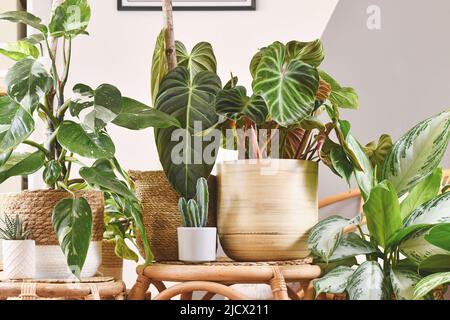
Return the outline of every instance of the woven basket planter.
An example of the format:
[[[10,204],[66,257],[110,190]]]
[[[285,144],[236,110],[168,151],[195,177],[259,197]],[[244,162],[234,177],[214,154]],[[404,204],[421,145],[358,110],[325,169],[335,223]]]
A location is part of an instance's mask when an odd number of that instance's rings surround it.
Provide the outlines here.
[[[39,190],[35,191],[25,191],[21,193],[9,194],[0,194],[0,214],[14,215],[18,214],[24,222],[24,226],[32,232],[32,237],[36,243],[36,278],[54,278],[58,279],[71,277],[71,274],[66,264],[66,260],[57,240],[52,224],[52,213],[53,209],[58,202],[63,199],[70,198],[70,194],[64,191],[56,190]],[[93,219],[92,238],[85,264],[82,273],[82,277],[91,277],[95,275],[101,262],[101,251],[104,227],[103,223],[104,205],[103,193],[95,191],[84,191],[82,192],[77,192],[76,196],[86,198],[92,210]]]
[[[181,218],[178,209],[178,204],[179,196],[170,185],[163,171],[152,171],[148,172],[132,171],[128,173],[135,183],[136,189],[136,194],[142,206],[143,216],[145,228],[151,244],[153,253],[156,261],[174,261],[178,259],[177,228],[181,226]],[[216,198],[216,182],[215,177],[211,177],[209,181],[210,190],[209,215],[209,221],[208,226],[215,227]],[[144,254],[142,239],[138,231],[138,245],[142,256]]]
[[[122,280],[123,276],[123,260],[115,254],[115,250],[116,242],[113,240],[109,241],[105,240],[104,239],[102,247],[102,263],[99,269],[99,271],[103,276],[107,276],[112,277],[117,280]]]

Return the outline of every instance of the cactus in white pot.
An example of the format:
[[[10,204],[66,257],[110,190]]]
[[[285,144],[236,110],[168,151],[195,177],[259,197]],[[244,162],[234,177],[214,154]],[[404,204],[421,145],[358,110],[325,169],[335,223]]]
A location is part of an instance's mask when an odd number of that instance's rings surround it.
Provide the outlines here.
[[[180,198],[179,203],[179,209],[182,219],[183,227],[178,228],[178,242],[179,260],[189,262],[207,262],[216,260],[217,240],[217,229],[213,227],[207,227],[208,219],[208,212],[209,196],[207,180],[201,177],[197,182],[196,199],[191,199],[188,201],[184,198]]]
[[[2,246],[4,276],[8,279],[14,280],[23,279],[30,279],[34,277],[35,269],[35,241],[30,239],[31,233],[24,227],[23,222],[19,216],[11,217],[9,215],[5,215],[3,219],[0,219],[0,237],[3,241]]]

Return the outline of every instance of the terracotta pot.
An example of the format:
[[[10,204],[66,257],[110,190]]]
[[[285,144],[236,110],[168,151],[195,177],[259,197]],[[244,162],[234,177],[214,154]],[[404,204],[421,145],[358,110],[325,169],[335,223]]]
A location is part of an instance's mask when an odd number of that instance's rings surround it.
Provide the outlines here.
[[[35,278],[46,278],[59,279],[73,277],[66,263],[66,259],[58,243],[52,224],[52,213],[53,209],[58,202],[63,199],[70,198],[70,194],[64,191],[56,190],[37,190],[11,194],[0,194],[0,214],[14,215],[18,214],[24,222],[24,226],[31,232],[32,236],[36,243],[36,267]],[[104,198],[102,192],[94,191],[76,192],[76,196],[85,197],[91,207],[93,216],[92,237],[87,257],[81,275],[83,277],[91,277],[95,275],[101,263],[101,252],[104,226],[103,222],[104,208]]]
[[[273,159],[269,160],[244,160],[218,164],[218,229],[220,242],[226,254],[231,258],[238,261],[270,261],[300,259],[309,255],[307,243],[310,229],[318,222],[318,164],[314,162],[293,160],[284,160]]]

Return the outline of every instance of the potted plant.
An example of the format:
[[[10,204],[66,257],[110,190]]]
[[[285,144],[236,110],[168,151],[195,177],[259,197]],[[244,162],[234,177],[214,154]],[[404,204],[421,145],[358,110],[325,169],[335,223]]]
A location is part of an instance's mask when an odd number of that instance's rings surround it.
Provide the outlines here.
[[[29,230],[25,230],[23,223],[19,216],[11,217],[9,215],[5,215],[0,221],[2,225],[0,228],[0,237],[3,241],[3,264],[5,277],[12,280],[23,279],[31,279],[34,277],[35,269],[35,241],[30,239],[31,234]]]
[[[337,175],[349,181],[353,169],[362,170],[361,158],[352,151],[346,139],[350,129],[348,121],[340,120],[340,109],[358,109],[358,96],[352,88],[341,87],[336,80],[319,68],[324,58],[322,43],[317,40],[312,42],[292,41],[286,44],[276,42],[260,50],[251,61],[250,70],[253,77],[253,94],[249,95],[246,88],[238,85],[238,77],[233,77],[218,94],[215,103],[220,119],[216,126],[225,132],[222,146],[239,151],[239,161],[218,164],[218,230],[221,244],[226,254],[235,260],[246,261],[299,259],[306,257],[309,253],[307,242],[309,231],[318,221],[317,196],[318,174],[318,164],[321,160]],[[323,122],[318,118],[323,113],[330,119]]]
[[[132,99],[123,96],[117,88],[109,84],[102,84],[95,89],[83,84],[78,84],[73,87],[74,97],[67,100],[65,87],[69,76],[73,40],[87,33],[91,11],[87,0],[57,1],[48,26],[39,18],[27,12],[7,12],[0,15],[1,20],[23,23],[37,30],[36,34],[20,41],[2,53],[18,62],[8,72],[5,81],[8,96],[0,98],[0,124],[3,128],[0,134],[0,183],[13,176],[28,175],[43,169],[43,178],[48,186],[48,190],[27,191],[12,195],[3,195],[1,206],[4,213],[18,213],[35,237],[37,248],[37,275],[45,277],[65,277],[73,273],[76,277],[94,275],[101,260],[101,242],[103,238],[103,217],[105,200],[113,199],[122,214],[134,222],[140,233],[145,235],[139,203],[132,189],[132,183],[115,157],[115,147],[105,128],[111,123],[134,130],[153,126],[162,127],[179,126],[178,121],[170,116]],[[46,124],[48,134],[43,144],[29,139],[35,129],[35,115]],[[152,262],[153,258],[148,239],[144,237],[146,263]],[[32,152],[20,153],[16,150],[21,144],[33,148]],[[58,68],[57,60],[62,62],[62,68]],[[75,176],[76,165],[81,167]],[[49,62],[49,69],[44,62],[46,58]],[[63,43],[58,51],[58,42]]]
[[[345,294],[350,300],[423,299],[442,297],[446,284],[450,282],[449,274],[450,268],[450,194],[447,186],[441,187],[442,169],[438,168],[447,148],[450,137],[450,112],[446,111],[420,123],[405,134],[390,148],[385,144],[370,143],[368,148],[363,148],[357,143],[351,144],[355,151],[367,160],[364,174],[355,174],[365,202],[362,214],[351,220],[336,216],[329,217],[315,226],[309,239],[309,245],[317,263],[322,264],[326,273],[323,278],[314,281],[316,296],[322,293],[333,294]],[[441,289],[439,294],[430,294],[437,289]],[[368,151],[367,157],[362,150]],[[344,229],[351,232],[344,233]]]
[[[180,198],[179,203],[179,209],[183,224],[183,227],[178,228],[178,238],[179,260],[189,262],[204,262],[215,261],[216,257],[217,239],[217,229],[214,227],[207,228],[208,216],[208,207],[209,197],[207,180],[201,177],[197,183],[197,191],[196,200],[192,199],[188,201],[184,198]]]

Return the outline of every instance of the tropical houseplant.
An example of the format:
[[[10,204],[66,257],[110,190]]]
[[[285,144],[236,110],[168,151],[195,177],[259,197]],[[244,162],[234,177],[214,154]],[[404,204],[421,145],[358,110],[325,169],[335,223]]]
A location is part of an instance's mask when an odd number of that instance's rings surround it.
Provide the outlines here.
[[[17,215],[14,217],[6,215],[0,220],[0,237],[3,241],[3,258],[4,274],[7,279],[31,279],[34,277],[35,269],[35,241],[31,239],[31,233],[25,229],[22,219]]]
[[[73,89],[74,97],[67,100],[65,87],[69,76],[72,51],[72,41],[79,36],[86,35],[91,13],[88,1],[84,0],[56,1],[49,25],[44,24],[41,19],[27,12],[7,12],[0,15],[1,20],[23,23],[37,30],[36,34],[11,45],[0,52],[17,61],[7,74],[5,82],[8,96],[0,98],[0,183],[13,176],[32,174],[43,168],[43,178],[50,190],[26,192],[16,196],[10,196],[8,204],[4,205],[6,212],[19,208],[18,212],[25,221],[34,217],[33,232],[39,245],[39,234],[45,233],[43,243],[55,242],[59,244],[72,273],[79,277],[87,259],[92,234],[100,234],[100,242],[103,232],[104,195],[107,201],[109,218],[125,218],[145,235],[139,203],[132,189],[132,183],[115,157],[115,147],[105,128],[111,123],[134,130],[153,126],[162,127],[179,126],[179,122],[170,116],[134,100],[123,96],[117,88],[109,84],[103,84],[94,89],[84,84],[77,84]],[[35,129],[35,121],[38,117],[46,124],[48,133],[43,144],[29,139]],[[108,229],[121,247],[116,251],[130,253],[123,248],[124,238],[131,237],[115,224],[111,224]],[[146,262],[151,262],[153,258],[148,239],[144,237]],[[16,150],[21,144],[34,148],[32,152],[20,153]],[[51,230],[42,231],[42,225],[53,225],[55,236]],[[81,166],[78,177],[73,175],[77,165]],[[80,157],[91,160],[92,165],[86,165]],[[63,66],[59,68],[58,61],[62,61]],[[73,120],[67,120],[70,112]],[[59,41],[63,45],[57,50]]]
[[[245,87],[238,85],[238,78],[232,75],[231,79],[218,94],[215,104],[219,119],[215,126],[223,132],[223,147],[239,150],[239,161],[219,164],[218,209],[218,230],[222,246],[227,254],[236,260],[280,260],[301,258],[307,256],[309,252],[306,243],[309,229],[318,222],[317,195],[318,162],[322,161],[335,173],[348,181],[353,170],[362,170],[363,166],[346,138],[349,134],[350,124],[340,118],[340,109],[358,109],[358,97],[354,89],[340,86],[336,80],[319,68],[324,58],[323,46],[320,40],[309,42],[292,41],[286,44],[276,42],[258,51],[250,63],[250,71],[253,77],[252,95]],[[322,114],[329,116],[325,121],[318,117]],[[243,227],[239,222],[243,219],[249,222]],[[238,187],[234,182],[238,176],[241,182]],[[274,244],[268,247],[267,243]]]
[[[364,159],[364,172],[354,172],[364,200],[363,213],[351,220],[336,216],[329,217],[313,228],[308,242],[317,263],[322,263],[327,274],[323,278],[314,282],[316,294],[324,293],[337,294],[345,293],[351,300],[416,299],[432,298],[431,292],[449,282],[450,260],[450,216],[449,212],[450,198],[447,187],[441,188],[442,169],[438,168],[447,148],[450,137],[450,112],[446,111],[424,121],[415,126],[390,147],[387,136],[380,140],[381,144],[371,143],[367,149],[356,143],[352,144],[352,149]],[[343,229],[352,231],[344,234]],[[365,148],[369,156],[364,155]]]
[[[188,201],[182,197],[179,201],[179,209],[183,224],[178,230],[178,238],[179,260],[191,262],[204,262],[215,261],[216,257],[217,239],[217,229],[214,227],[207,227],[208,219],[209,196],[207,180],[201,177],[197,182],[196,195],[196,200],[192,199]]]

